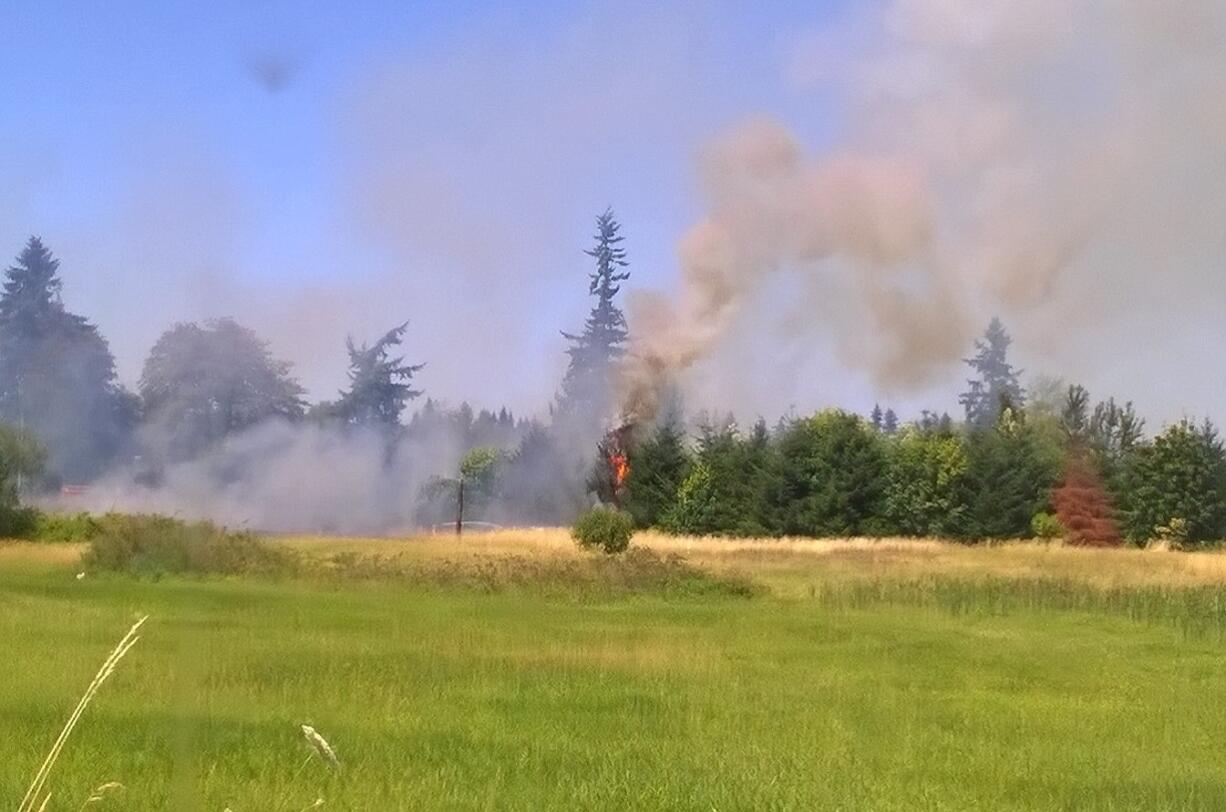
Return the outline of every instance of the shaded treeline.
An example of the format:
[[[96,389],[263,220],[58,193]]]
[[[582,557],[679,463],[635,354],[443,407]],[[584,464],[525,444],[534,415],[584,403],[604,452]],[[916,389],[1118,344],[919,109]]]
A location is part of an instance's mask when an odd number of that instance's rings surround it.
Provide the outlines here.
[[[616,298],[630,273],[619,224],[608,210],[597,219],[588,284],[594,303],[580,333],[562,333],[571,363],[546,417],[518,418],[509,411],[451,407],[424,396],[416,381],[424,366],[400,354],[410,324],[398,324],[369,342],[348,341],[349,379],[333,400],[309,404],[288,363],[274,357],[255,331],[230,319],[172,325],[153,345],[134,393],[118,384],[107,342],[93,324],[63,306],[58,262],[38,238],[31,238],[7,273],[0,301],[0,419],[0,485],[5,506],[15,505],[20,492],[54,492],[61,483],[93,483],[99,498],[84,505],[165,511],[275,529],[367,530],[452,521],[462,481],[469,519],[521,524],[563,524],[601,498],[619,503],[639,525],[683,533],[738,535],[915,535],[968,539],[1062,536],[1075,543],[1105,545],[1161,539],[1182,546],[1226,536],[1226,453],[1211,422],[1180,421],[1148,439],[1132,406],[1109,399],[1095,404],[1084,387],[1046,382],[1027,394],[1009,357],[1010,336],[995,318],[974,348],[961,419],[928,411],[906,424],[891,409],[875,406],[868,418],[835,409],[742,428],[731,418],[687,417],[675,390],[652,421],[623,429],[630,471],[624,484],[612,491],[597,444],[626,409],[616,386],[629,335]]]
[[[966,410],[964,422],[926,412],[916,421],[898,427],[878,406],[868,419],[836,409],[786,420],[770,429],[761,419],[747,432],[730,419],[716,422],[704,419],[688,433],[675,410],[642,434],[633,452],[624,503],[639,525],[689,534],[839,536],[933,536],[972,540],[1058,535],[1075,544],[1106,545],[1162,540],[1176,546],[1196,545],[1226,536],[1226,451],[1212,423],[1182,420],[1148,440],[1130,403],[1120,406],[1112,398],[1094,405],[1084,387],[1069,384],[1053,396],[1028,400],[1006,355],[1011,339],[995,319],[967,362],[974,374],[960,400]]]
[[[13,442],[1,449],[11,505],[19,488],[31,494],[53,494],[64,485],[90,484],[90,489],[68,488],[79,506],[158,510],[286,529],[370,530],[443,520],[455,511],[449,485],[467,454],[482,450],[486,473],[468,484],[472,518],[519,523],[563,523],[592,501],[586,485],[596,444],[613,411],[612,369],[626,342],[625,319],[615,301],[628,265],[615,215],[608,210],[596,220],[589,289],[594,305],[581,331],[563,334],[571,362],[547,416],[519,418],[508,410],[450,406],[425,396],[416,381],[425,363],[411,363],[401,351],[410,323],[400,323],[368,343],[348,339],[349,379],[332,400],[309,404],[288,363],[275,357],[255,331],[228,318],[171,325],[150,349],[135,393],[118,383],[108,343],[93,324],[63,307],[59,260],[34,236],[8,269],[0,306],[0,415]]]

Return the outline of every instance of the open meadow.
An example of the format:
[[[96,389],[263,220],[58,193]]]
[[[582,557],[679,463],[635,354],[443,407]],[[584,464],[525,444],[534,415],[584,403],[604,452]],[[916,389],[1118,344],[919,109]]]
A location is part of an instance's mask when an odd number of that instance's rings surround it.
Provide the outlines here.
[[[143,578],[81,571],[79,544],[0,544],[0,798],[15,807],[77,699],[106,655],[138,615],[149,614],[139,640],[88,708],[49,779],[50,810],[79,809],[96,785],[121,782],[90,809],[302,810],[321,800],[327,809],[1222,809],[1226,795],[1226,554],[1081,549],[1025,543],[970,547],[931,541],[727,541],[638,534],[629,553],[615,557],[579,552],[562,530],[396,539],[277,537],[271,543],[297,551],[312,567],[288,575]],[[336,750],[338,769],[314,753],[300,729],[312,725]]]

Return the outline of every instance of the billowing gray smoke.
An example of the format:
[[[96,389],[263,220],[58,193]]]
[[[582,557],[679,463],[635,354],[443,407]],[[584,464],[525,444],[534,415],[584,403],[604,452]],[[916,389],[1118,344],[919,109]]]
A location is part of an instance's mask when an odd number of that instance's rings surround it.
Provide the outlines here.
[[[641,295],[630,312],[634,346],[621,375],[623,411],[635,419],[652,415],[662,386],[713,354],[770,275],[804,273],[811,313],[824,312],[845,360],[869,370],[877,387],[897,392],[928,383],[960,357],[990,312],[1002,311],[1035,331],[1095,318],[1084,309],[1103,305],[1085,287],[1106,280],[1109,295],[1124,296],[1160,269],[1141,265],[1165,245],[1176,255],[1205,242],[1205,207],[1222,214],[1226,183],[1226,5],[1214,0],[1130,0],[1113,4],[1086,0],[896,0],[860,13],[804,42],[794,59],[797,76],[843,94],[849,117],[841,143],[810,156],[786,126],[765,117],[739,124],[702,151],[698,165],[708,213],[679,240],[680,289],[675,298]],[[1209,270],[1192,263],[1193,285],[1208,281]]]
[[[430,475],[454,470],[463,451],[457,439],[438,433],[425,442],[402,442],[389,457],[387,440],[377,432],[347,431],[315,424],[290,424],[275,419],[226,439],[221,445],[201,457],[167,465],[153,486],[139,484],[140,464],[123,466],[93,485],[86,494],[62,500],[65,507],[95,511],[155,512],[193,519],[208,519],[231,526],[263,530],[370,533],[402,529],[417,526],[422,486]]]

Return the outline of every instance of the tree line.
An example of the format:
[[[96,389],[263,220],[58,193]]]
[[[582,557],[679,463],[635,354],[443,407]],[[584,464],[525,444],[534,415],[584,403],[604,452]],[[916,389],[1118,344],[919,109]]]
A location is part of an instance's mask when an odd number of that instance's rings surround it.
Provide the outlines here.
[[[1213,423],[1181,420],[1148,439],[1131,403],[1121,405],[1110,399],[1094,404],[1084,386],[1068,385],[1058,398],[1029,402],[1008,357],[1009,335],[999,320],[993,320],[968,363],[974,374],[960,400],[966,415],[961,422],[926,412],[918,420],[899,426],[876,407],[868,419],[838,409],[782,421],[771,429],[761,420],[744,432],[732,420],[702,421],[690,437],[677,410],[668,414],[633,446],[624,504],[638,525],[677,533],[758,536],[930,536],[968,540],[1061,536],[1075,544],[1105,546],[1161,540],[1182,547],[1216,541],[1226,535],[1226,451]]]
[[[593,304],[580,332],[561,332],[570,362],[547,415],[524,420],[503,409],[449,408],[430,398],[406,420],[406,411],[423,393],[415,381],[424,365],[400,354],[409,323],[396,325],[369,344],[347,340],[348,380],[333,400],[310,404],[289,363],[276,358],[253,330],[230,319],[174,324],[154,343],[134,392],[119,384],[108,344],[95,325],[62,305],[59,261],[33,236],[7,270],[0,300],[0,422],[0,500],[11,505],[20,486],[86,483],[117,466],[132,466],[138,479],[156,486],[160,467],[203,457],[232,437],[272,420],[378,434],[391,456],[398,444],[411,441],[420,449],[439,436],[471,452],[469,502],[479,517],[515,523],[565,523],[598,498],[623,506],[640,526],[681,533],[736,535],[916,535],[974,539],[1061,535],[1078,544],[1115,544],[1160,538],[1190,546],[1226,535],[1226,453],[1212,423],[1183,420],[1148,438],[1131,403],[1093,402],[1083,386],[1027,394],[1009,357],[1010,336],[995,318],[966,362],[972,373],[960,398],[962,418],[926,411],[910,422],[877,405],[866,418],[839,409],[742,428],[732,419],[688,418],[677,401],[651,426],[634,426],[628,435],[629,476],[617,490],[609,485],[606,459],[592,456],[616,409],[612,384],[616,364],[626,351],[628,332],[617,298],[630,273],[621,227],[611,210],[596,218],[587,285]],[[420,493],[422,522],[449,519],[459,471],[439,471]]]
[[[235,437],[272,420],[379,436],[390,462],[401,444],[410,443],[428,458],[431,445],[496,449],[500,471],[514,470],[523,486],[499,488],[500,516],[508,521],[565,522],[584,506],[586,468],[575,449],[594,441],[611,399],[610,368],[625,346],[625,319],[613,300],[628,275],[619,224],[610,210],[597,217],[594,244],[586,253],[595,260],[588,287],[595,303],[581,331],[562,333],[571,362],[547,417],[519,419],[507,408],[473,410],[466,402],[452,408],[429,398],[409,416],[409,406],[425,393],[415,384],[424,364],[407,360],[401,349],[409,323],[398,324],[367,344],[347,339],[348,380],[334,399],[310,404],[289,363],[276,357],[255,331],[228,318],[173,324],[157,339],[145,361],[134,392],[119,383],[109,345],[94,323],[63,305],[60,262],[40,238],[32,236],[6,271],[0,299],[0,475],[7,505],[15,503],[18,490],[57,489],[62,483],[85,484],[116,468],[129,471],[139,483],[156,487],[164,467],[204,458]]]

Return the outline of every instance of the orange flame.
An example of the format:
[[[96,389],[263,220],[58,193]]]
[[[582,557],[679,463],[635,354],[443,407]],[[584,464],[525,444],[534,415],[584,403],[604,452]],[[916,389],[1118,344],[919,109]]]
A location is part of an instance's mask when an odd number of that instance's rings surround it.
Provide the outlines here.
[[[613,473],[613,482],[615,489],[619,490],[624,487],[630,468],[627,456],[624,453],[618,452],[611,455],[609,462]]]

